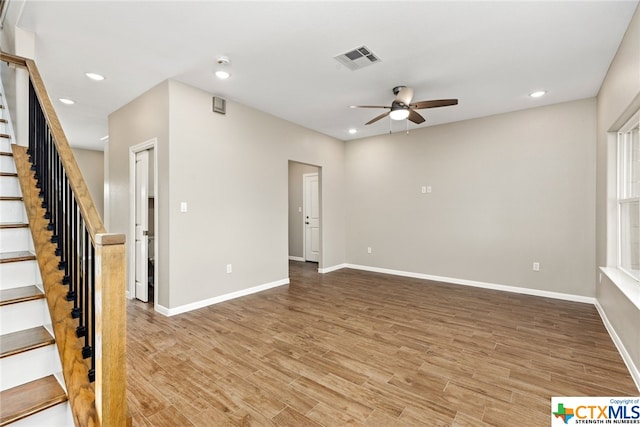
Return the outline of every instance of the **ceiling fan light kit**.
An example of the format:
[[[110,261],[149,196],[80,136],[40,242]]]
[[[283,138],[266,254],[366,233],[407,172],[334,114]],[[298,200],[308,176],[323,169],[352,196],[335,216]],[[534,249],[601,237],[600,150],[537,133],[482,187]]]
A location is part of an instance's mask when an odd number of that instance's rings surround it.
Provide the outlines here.
[[[400,107],[392,107],[391,111],[390,111],[389,115],[392,120],[403,120],[408,118],[410,113],[408,107],[402,107],[398,106]]]
[[[365,124],[368,125],[374,123],[387,116],[394,120],[403,120],[407,119],[416,124],[420,124],[425,121],[424,117],[414,110],[430,108],[435,108],[454,105],[458,105],[458,99],[448,99],[421,101],[412,103],[413,93],[413,89],[405,86],[397,86],[393,88],[393,92],[396,97],[392,102],[391,106],[351,106],[351,108],[380,108],[390,110],[377,116]]]

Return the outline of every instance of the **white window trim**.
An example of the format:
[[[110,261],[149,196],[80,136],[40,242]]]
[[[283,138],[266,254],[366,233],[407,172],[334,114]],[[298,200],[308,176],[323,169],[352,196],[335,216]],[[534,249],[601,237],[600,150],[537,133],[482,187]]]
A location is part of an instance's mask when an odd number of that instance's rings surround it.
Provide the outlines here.
[[[622,281],[622,287],[627,288],[630,286],[640,287],[640,280],[629,271],[622,266],[622,240],[620,234],[622,229],[621,218],[621,211],[620,207],[622,204],[640,202],[640,197],[622,198],[623,186],[627,184],[622,182],[624,174],[620,172],[626,166],[626,162],[620,152],[621,146],[620,137],[628,132],[640,123],[640,109],[617,131],[616,136],[615,151],[616,159],[616,168],[615,172],[616,180],[616,190],[615,194],[616,210],[616,228],[615,232],[616,250],[616,263],[617,269],[624,275],[613,274],[609,267],[605,271],[610,278],[616,282]],[[634,291],[633,296],[637,298],[638,294]],[[638,302],[634,301],[638,306]]]

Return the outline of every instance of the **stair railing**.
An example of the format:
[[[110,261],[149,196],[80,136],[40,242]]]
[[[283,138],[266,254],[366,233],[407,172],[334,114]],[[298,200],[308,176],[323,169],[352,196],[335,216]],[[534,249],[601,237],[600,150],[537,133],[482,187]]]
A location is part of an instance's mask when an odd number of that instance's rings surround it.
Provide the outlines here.
[[[45,223],[59,260],[57,267],[63,273],[57,281],[69,288],[63,298],[67,301],[49,303],[49,307],[64,306],[66,319],[62,321],[55,320],[55,313],[51,313],[56,340],[63,367],[63,373],[75,422],[79,425],[122,426],[129,424],[126,403],[126,365],[125,236],[121,234],[109,234],[104,227],[56,114],[34,61],[0,52],[0,61],[27,69],[29,76],[29,146],[27,150],[44,212]],[[73,333],[63,329],[63,325],[76,325]],[[81,344],[69,342],[68,336],[74,336]],[[47,275],[43,272],[43,281],[47,282]],[[76,321],[70,323],[69,316]]]

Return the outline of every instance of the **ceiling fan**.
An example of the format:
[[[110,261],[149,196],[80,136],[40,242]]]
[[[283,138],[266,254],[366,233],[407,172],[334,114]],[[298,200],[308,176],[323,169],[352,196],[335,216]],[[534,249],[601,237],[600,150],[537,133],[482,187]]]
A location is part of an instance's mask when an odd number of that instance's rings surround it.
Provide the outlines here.
[[[405,86],[398,86],[393,88],[393,92],[396,96],[391,105],[392,106],[351,106],[351,108],[384,108],[390,110],[375,117],[364,125],[372,124],[389,115],[392,120],[402,120],[407,119],[417,124],[422,124],[425,120],[420,114],[415,111],[419,109],[434,108],[454,105],[458,105],[458,99],[448,99],[421,101],[412,103],[413,93],[413,89]]]

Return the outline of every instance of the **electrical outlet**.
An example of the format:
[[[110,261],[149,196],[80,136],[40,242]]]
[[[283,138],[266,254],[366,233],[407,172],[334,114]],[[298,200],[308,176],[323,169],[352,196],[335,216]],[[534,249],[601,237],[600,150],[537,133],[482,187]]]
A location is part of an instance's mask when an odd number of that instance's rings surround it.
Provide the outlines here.
[[[370,254],[372,253],[372,249],[371,247],[367,247],[367,253]]]
[[[533,271],[540,271],[540,263],[538,262],[534,262],[533,265]]]
[[[232,264],[227,264],[226,267],[226,273],[230,274],[231,272],[232,274]]]

